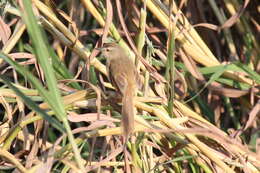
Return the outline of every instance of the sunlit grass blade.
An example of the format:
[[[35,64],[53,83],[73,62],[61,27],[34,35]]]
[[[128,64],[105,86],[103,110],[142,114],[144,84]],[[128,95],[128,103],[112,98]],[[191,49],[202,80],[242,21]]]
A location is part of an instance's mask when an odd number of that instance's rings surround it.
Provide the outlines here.
[[[84,167],[82,162],[81,159],[80,153],[75,142],[67,117],[64,106],[62,102],[61,95],[58,89],[57,85],[57,81],[55,77],[54,71],[51,64],[52,64],[52,58],[49,57],[53,55],[48,52],[50,52],[50,48],[47,43],[46,36],[43,31],[39,26],[37,23],[35,16],[32,10],[31,1],[27,0],[23,0],[23,5],[24,9],[22,9],[23,15],[22,13],[23,19],[27,27],[27,30],[32,41],[33,47],[36,54],[37,61],[38,61],[40,65],[43,70],[46,80],[47,86],[49,91],[48,95],[45,95],[45,98],[53,99],[52,102],[54,104],[50,104],[51,107],[54,111],[57,117],[59,117],[63,122],[63,124],[66,130],[69,140],[72,146],[76,161],[78,165],[82,172],[84,172]]]

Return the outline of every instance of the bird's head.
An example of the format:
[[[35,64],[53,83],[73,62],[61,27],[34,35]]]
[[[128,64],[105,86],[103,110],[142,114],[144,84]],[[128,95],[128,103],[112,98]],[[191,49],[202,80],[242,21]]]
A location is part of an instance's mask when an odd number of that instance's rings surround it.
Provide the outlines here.
[[[122,47],[115,43],[105,43],[103,46],[103,47],[97,49],[101,51],[101,55],[105,57],[105,58],[109,58],[110,59],[115,58],[121,56],[125,54],[124,51],[124,49]]]

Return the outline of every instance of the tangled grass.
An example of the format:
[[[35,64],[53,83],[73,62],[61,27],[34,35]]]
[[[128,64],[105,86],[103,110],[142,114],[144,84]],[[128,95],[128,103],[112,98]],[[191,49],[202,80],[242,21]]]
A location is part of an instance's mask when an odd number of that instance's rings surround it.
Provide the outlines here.
[[[175,1],[145,0],[141,1],[99,0],[64,1],[56,4],[51,0],[42,1],[36,0],[21,0],[17,1],[1,1],[0,6],[0,37],[1,45],[0,60],[1,80],[0,97],[1,105],[0,128],[0,172],[9,172],[150,172],[208,172],[241,172],[248,173],[260,171],[259,128],[260,107],[259,92],[260,76],[259,21],[257,14],[260,8],[258,2],[246,0],[242,3],[233,0],[213,1]],[[108,81],[106,75],[105,60],[98,56],[95,47],[99,47],[105,42],[116,42],[123,47],[135,63],[141,77],[143,86],[134,102],[136,108],[134,141],[127,142],[127,151],[124,151],[120,125],[120,100],[107,98],[115,95],[115,90]]]

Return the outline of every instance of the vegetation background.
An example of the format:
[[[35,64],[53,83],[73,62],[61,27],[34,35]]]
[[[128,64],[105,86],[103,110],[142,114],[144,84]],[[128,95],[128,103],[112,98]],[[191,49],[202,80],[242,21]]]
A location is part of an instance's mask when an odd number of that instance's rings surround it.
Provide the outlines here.
[[[260,5],[258,0],[245,1],[227,0],[181,0],[177,1],[167,0],[83,0],[79,1],[27,0],[10,1],[2,0],[0,4],[0,87],[0,172],[145,172],[208,172],[234,172],[255,173],[260,171],[260,112],[259,88],[260,80],[259,14]],[[114,90],[106,76],[105,59],[99,56],[95,47],[100,47],[105,42],[116,42],[123,47],[135,63],[142,79],[143,86],[135,100],[135,106],[137,110],[135,130],[135,141],[127,143],[127,151],[123,152],[120,124],[120,103],[107,98]]]

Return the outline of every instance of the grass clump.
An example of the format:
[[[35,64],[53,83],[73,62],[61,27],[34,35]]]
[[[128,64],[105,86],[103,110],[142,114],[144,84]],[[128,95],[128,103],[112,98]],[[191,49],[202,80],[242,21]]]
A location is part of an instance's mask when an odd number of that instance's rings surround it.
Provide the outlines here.
[[[232,0],[216,1],[206,1],[202,4],[196,1],[162,1],[154,0],[132,1],[92,1],[88,0],[76,1],[64,1],[60,4],[53,1],[23,0],[16,3],[7,1],[1,2],[0,33],[0,58],[1,80],[0,97],[1,105],[0,128],[0,172],[11,172],[15,170],[22,172],[36,172],[43,169],[47,172],[192,172],[260,172],[259,141],[259,115],[260,105],[259,96],[260,72],[257,14],[257,3],[253,1],[240,3]],[[107,79],[105,60],[99,57],[95,49],[105,42],[116,42],[124,48],[129,56],[134,60],[142,85],[134,102],[136,108],[134,144],[127,144],[127,151],[124,151],[120,125],[120,102],[115,99],[107,99],[116,92]]]

